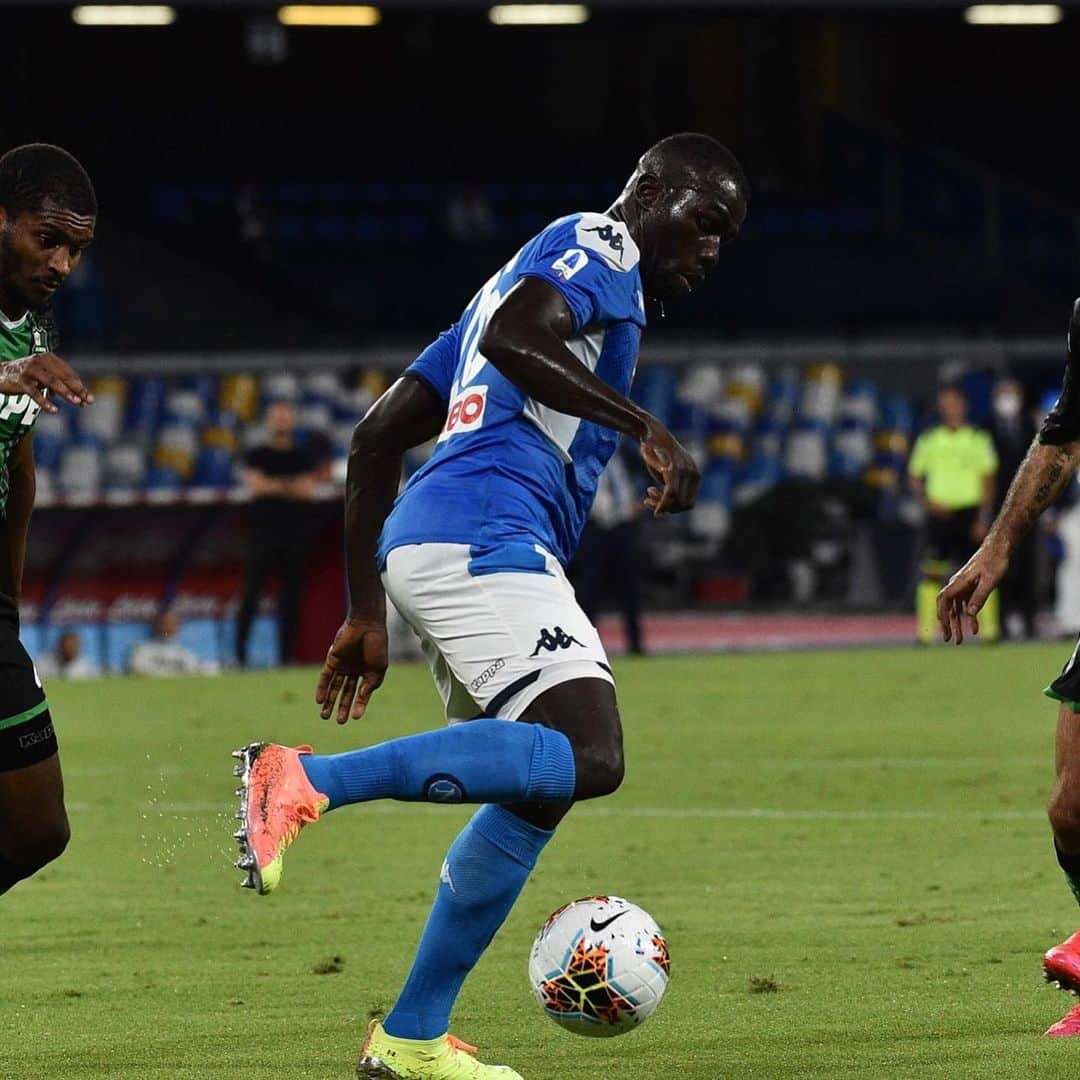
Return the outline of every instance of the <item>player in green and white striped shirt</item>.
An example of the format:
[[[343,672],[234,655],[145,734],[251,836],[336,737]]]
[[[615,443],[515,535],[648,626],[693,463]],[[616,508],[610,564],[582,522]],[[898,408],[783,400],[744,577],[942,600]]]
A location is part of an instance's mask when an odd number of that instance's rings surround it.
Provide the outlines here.
[[[20,642],[18,608],[29,521],[36,491],[30,431],[41,410],[56,411],[55,397],[80,407],[93,399],[74,371],[54,353],[47,313],[56,291],[75,267],[94,234],[98,204],[90,179],[76,159],[57,146],[29,143],[0,156],[0,895],[62,853],[69,837],[57,743],[47,701],[32,661]]]

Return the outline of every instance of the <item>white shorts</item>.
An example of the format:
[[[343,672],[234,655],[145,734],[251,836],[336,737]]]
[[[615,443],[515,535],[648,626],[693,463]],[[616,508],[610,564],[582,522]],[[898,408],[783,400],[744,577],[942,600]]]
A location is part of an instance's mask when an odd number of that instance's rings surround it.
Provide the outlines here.
[[[597,678],[615,684],[599,635],[576,601],[575,594],[559,562],[540,547],[527,544],[507,545],[481,555],[465,544],[431,543],[394,548],[389,554],[382,578],[388,596],[418,635],[446,709],[447,722],[456,723],[484,716],[516,720],[541,693],[560,683],[582,678]]]

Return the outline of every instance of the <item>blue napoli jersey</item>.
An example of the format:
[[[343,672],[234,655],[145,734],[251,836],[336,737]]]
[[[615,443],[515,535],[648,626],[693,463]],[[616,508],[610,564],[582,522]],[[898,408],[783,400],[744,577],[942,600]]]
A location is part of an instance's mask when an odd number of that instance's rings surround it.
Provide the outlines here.
[[[560,291],[572,315],[575,333],[565,344],[580,361],[619,393],[628,394],[634,373],[645,316],[638,250],[624,223],[601,214],[586,213],[560,218],[530,241],[476,293],[460,320],[433,342],[405,372],[423,380],[447,405],[446,420],[430,460],[413,475],[388,517],[379,543],[380,565],[394,547],[429,542],[452,542],[472,545],[474,571],[529,567],[506,559],[506,552],[516,549],[527,564],[534,545],[539,545],[566,565],[573,555],[593,501],[599,477],[616,447],[618,432],[555,411],[530,398],[486,360],[478,346],[490,318],[512,287],[524,277],[540,277]]]

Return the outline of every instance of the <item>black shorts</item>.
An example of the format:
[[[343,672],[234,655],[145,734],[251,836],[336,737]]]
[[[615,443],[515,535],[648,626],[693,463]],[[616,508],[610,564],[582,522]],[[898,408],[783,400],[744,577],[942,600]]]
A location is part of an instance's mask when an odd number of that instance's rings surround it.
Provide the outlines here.
[[[19,639],[19,620],[17,608],[12,598],[0,593],[0,772],[24,768],[44,760],[57,752],[58,747],[46,696],[38,678],[32,661]]]
[[[932,561],[940,561],[959,566],[965,563],[975,551],[977,545],[972,538],[972,531],[978,517],[978,507],[953,511],[946,517],[929,516],[927,527],[926,558]]]

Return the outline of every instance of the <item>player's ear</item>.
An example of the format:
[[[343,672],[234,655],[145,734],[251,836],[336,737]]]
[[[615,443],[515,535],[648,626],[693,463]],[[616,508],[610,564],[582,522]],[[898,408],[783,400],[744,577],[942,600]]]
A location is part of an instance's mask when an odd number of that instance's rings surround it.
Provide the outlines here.
[[[636,200],[643,209],[651,211],[659,204],[663,197],[667,187],[658,177],[648,173],[643,173],[636,181],[634,191]]]
[[[8,220],[8,213],[6,207],[0,204],[0,232],[6,228]]]

